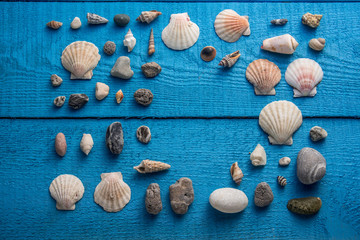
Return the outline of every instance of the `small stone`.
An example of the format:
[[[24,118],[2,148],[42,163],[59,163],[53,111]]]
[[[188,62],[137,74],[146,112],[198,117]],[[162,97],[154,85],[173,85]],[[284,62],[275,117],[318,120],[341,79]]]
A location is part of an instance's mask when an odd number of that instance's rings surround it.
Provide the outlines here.
[[[80,19],[79,17],[75,17],[72,22],[71,21],[70,27],[75,30],[80,28],[82,24]]]
[[[253,152],[251,153],[250,158],[251,162],[253,166],[262,166],[266,165],[267,160],[266,153],[263,147],[259,144],[257,144],[257,145]]]
[[[300,182],[304,184],[309,185],[314,183],[322,179],[324,176],[326,172],[326,161],[324,157],[316,150],[312,148],[304,147],[306,148],[301,149],[297,157],[297,176]]]
[[[60,107],[62,107],[64,105],[66,98],[65,96],[59,96],[55,98],[53,102],[55,106]]]
[[[103,49],[104,52],[108,55],[113,55],[115,53],[116,49],[116,45],[115,43],[111,41],[107,41],[104,46]]]
[[[122,56],[118,58],[111,71],[111,75],[114,77],[116,77],[122,79],[130,79],[134,74],[135,73],[131,70],[130,63],[130,58],[125,56]]]
[[[87,13],[87,18],[88,24],[96,24],[94,25],[101,24],[105,24],[109,21],[107,19],[96,14],[92,13]]]
[[[262,182],[258,184],[255,190],[254,198],[254,202],[256,206],[261,207],[265,207],[269,205],[270,205],[274,198],[273,192],[272,191],[269,185],[265,182]]]
[[[106,144],[110,151],[114,154],[119,154],[122,152],[124,144],[123,133],[122,126],[120,122],[114,122],[107,128],[106,135]]]
[[[288,210],[289,210],[294,213],[304,215],[311,215],[317,213],[320,209],[322,205],[322,202],[320,198],[318,197],[306,197],[304,198],[298,198],[289,200],[287,206]]]
[[[52,86],[57,87],[61,85],[63,81],[62,78],[55,74],[52,74],[51,76],[51,80]]]
[[[76,110],[79,109],[85,105],[89,100],[88,96],[85,94],[71,94],[69,100],[69,106],[74,109]]]
[[[248,199],[246,195],[243,191],[233,188],[220,188],[212,192],[209,198],[209,201],[212,207],[221,212],[226,213],[237,213],[243,211],[248,205]]]
[[[151,104],[153,99],[153,95],[151,91],[147,89],[139,89],[134,93],[134,97],[137,103],[143,105],[143,106],[147,106]]]
[[[317,28],[319,25],[323,15],[319,15],[308,13],[307,13],[302,16],[302,23],[305,25],[309,26],[313,28]]]
[[[271,21],[271,24],[276,25],[284,25],[289,21],[286,19],[275,19]]]
[[[94,144],[93,139],[91,135],[92,134],[83,134],[82,141],[81,139],[80,145],[80,149],[87,155],[88,155],[93,147]]]
[[[99,82],[96,83],[96,88],[95,95],[97,100],[102,100],[106,97],[108,96],[109,92],[109,86],[103,83]]]
[[[126,26],[129,22],[130,21],[130,17],[128,15],[124,14],[118,14],[114,16],[114,21],[118,26],[122,27]]]
[[[183,214],[187,213],[189,205],[193,202],[194,198],[194,192],[191,179],[183,177],[178,180],[175,184],[170,185],[169,190],[171,207],[176,214]]]
[[[310,136],[311,140],[315,142],[318,141],[319,141],[327,137],[328,134],[325,129],[322,128],[318,126],[315,126],[311,128],[310,132]]]
[[[122,90],[121,89],[116,93],[115,97],[118,104],[120,104],[122,101],[124,97]]]
[[[138,140],[142,143],[146,144],[150,142],[151,138],[151,133],[149,127],[142,125],[144,126],[141,126],[137,129],[136,134]]]
[[[284,157],[279,160],[279,165],[282,166],[288,166],[290,164],[291,160],[289,157]]]
[[[146,191],[146,196],[145,203],[146,209],[149,214],[157,215],[162,209],[162,204],[160,192],[160,188],[158,184],[156,183],[151,183],[148,187]]]
[[[211,61],[215,58],[216,54],[216,49],[214,47],[210,46],[207,46],[203,48],[200,54],[200,56],[202,60],[207,62]]]
[[[143,64],[141,68],[143,73],[146,76],[144,77],[151,78],[156,77],[161,71],[162,69],[160,65],[155,62],[151,62],[149,63]]]
[[[55,139],[55,149],[57,154],[62,157],[66,154],[67,148],[66,139],[64,134],[60,132],[61,133],[58,133]]]

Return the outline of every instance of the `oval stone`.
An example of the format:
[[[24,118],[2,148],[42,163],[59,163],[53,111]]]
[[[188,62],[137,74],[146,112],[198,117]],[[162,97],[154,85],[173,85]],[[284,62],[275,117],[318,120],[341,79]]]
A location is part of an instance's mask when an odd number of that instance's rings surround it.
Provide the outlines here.
[[[55,139],[55,149],[57,154],[62,157],[66,154],[67,149],[67,145],[65,136],[62,132],[58,133]]]
[[[106,135],[106,144],[110,151],[114,154],[119,154],[122,152],[124,144],[123,133],[122,126],[120,122],[114,122],[107,128]]]
[[[237,213],[242,211],[247,207],[248,203],[248,199],[246,195],[243,191],[233,188],[221,188],[212,192],[209,198],[209,201],[212,207],[221,212],[228,213]]]
[[[118,26],[122,27],[126,26],[129,22],[130,21],[130,17],[128,15],[124,14],[118,14],[114,16],[114,21]]]
[[[322,202],[320,198],[318,197],[307,197],[303,198],[297,198],[289,200],[287,206],[288,210],[289,210],[294,213],[299,214],[305,215],[309,215],[317,213],[320,209],[322,205]]]
[[[309,185],[314,183],[322,179],[324,176],[326,172],[326,161],[324,157],[316,150],[315,149],[306,147],[301,150],[298,154],[297,159],[297,176],[300,182],[304,184]]]

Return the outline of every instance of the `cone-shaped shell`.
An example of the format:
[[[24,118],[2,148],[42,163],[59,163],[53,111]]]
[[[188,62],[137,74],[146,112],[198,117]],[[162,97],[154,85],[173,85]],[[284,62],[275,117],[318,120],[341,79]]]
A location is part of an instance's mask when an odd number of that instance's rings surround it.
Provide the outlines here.
[[[296,105],[291,102],[287,101],[275,101],[265,106],[260,113],[259,118],[259,124],[264,131],[269,135],[268,137],[271,144],[286,145],[292,145],[293,142],[292,137],[293,133],[301,126],[302,122],[302,116],[301,112]]]
[[[134,167],[134,169],[138,171],[140,173],[150,173],[157,172],[169,169],[171,166],[168,164],[162,162],[149,160],[143,160],[140,164],[140,165]]]
[[[263,46],[262,44],[261,49],[273,52],[284,54],[293,54],[299,44],[291,35],[287,34],[279,36],[277,36],[272,38],[266,39],[263,41]]]
[[[63,24],[64,23],[60,22],[52,20],[52,21],[49,22],[45,25],[48,27],[56,30],[60,28]]]
[[[131,52],[135,46],[136,44],[136,40],[131,31],[131,29],[129,29],[123,41],[124,47],[125,45],[128,49],[128,52]]]
[[[80,146],[81,150],[87,155],[88,155],[93,147],[94,144],[93,139],[91,135],[92,134],[83,134],[82,141],[81,139]]]
[[[275,95],[275,91],[274,86],[278,84],[281,78],[281,72],[279,68],[276,64],[265,59],[258,59],[249,64],[246,71],[246,77],[249,82],[254,86],[255,94],[258,95]]]
[[[218,65],[225,67],[231,67],[236,63],[239,58],[241,54],[240,55],[239,51],[236,51],[236,52],[226,55],[220,62]]]
[[[285,73],[285,79],[288,84],[294,88],[294,97],[302,97],[306,96],[311,97],[315,96],[317,92],[316,87],[321,81],[323,77],[323,73],[322,69],[319,64],[315,61],[307,58],[299,58],[292,62],[288,67]]]
[[[166,26],[162,32],[162,39],[165,45],[169,48],[175,50],[183,50],[189,48],[195,44],[198,39],[200,32],[199,27],[195,23],[191,22],[189,17],[187,13],[182,13],[178,14],[173,14],[171,15],[169,24]]]
[[[226,9],[219,13],[216,18],[214,24],[215,30],[218,36],[223,40],[229,42],[235,42],[243,35],[247,36],[250,35],[250,29],[248,20],[248,16],[241,16],[239,15],[234,11],[230,9]]]
[[[244,175],[241,169],[239,168],[238,163],[239,162],[234,162],[236,163],[233,163],[230,169],[230,173],[232,177],[234,182],[238,185],[240,185],[241,182],[243,177],[244,177]]]
[[[148,49],[148,55],[151,56],[155,51],[155,45],[154,38],[153,29],[151,29],[149,40]]]
[[[89,42],[83,41],[78,41],[72,43],[66,47],[62,54],[61,59],[62,64],[64,68],[71,72],[71,79],[91,79],[92,75],[92,71],[97,65],[101,57],[98,48],[93,44]]]
[[[73,175],[67,174],[63,174],[55,178],[50,185],[49,190],[51,195],[56,201],[56,208],[59,210],[75,210],[75,203],[80,200],[83,196],[84,192],[84,187],[80,179]]]
[[[94,193],[94,201],[102,207],[105,211],[110,212],[117,212],[122,210],[130,200],[131,196],[131,189],[123,180],[121,172],[113,172],[111,173],[105,173],[101,174],[101,182],[97,186]]]
[[[143,11],[141,14],[136,20],[137,21],[145,22],[149,24],[150,23],[154,20],[160,15],[162,14],[161,12],[154,10],[150,10],[152,11]]]

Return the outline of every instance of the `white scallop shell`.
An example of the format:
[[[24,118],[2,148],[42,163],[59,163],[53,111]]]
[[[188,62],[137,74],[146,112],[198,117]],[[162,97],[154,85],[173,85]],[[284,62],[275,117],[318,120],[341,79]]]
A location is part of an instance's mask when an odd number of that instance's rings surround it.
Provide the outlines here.
[[[292,36],[288,34],[283,34],[285,35],[278,36],[271,38],[265,39],[263,42],[263,46],[262,44],[261,49],[273,52],[284,54],[293,54],[299,44]]]
[[[291,102],[287,101],[275,101],[265,106],[260,113],[259,118],[259,124],[264,131],[269,135],[268,137],[271,144],[286,145],[292,145],[293,142],[292,137],[293,133],[301,126],[302,122],[302,116],[301,112],[296,105]]]
[[[251,153],[250,158],[251,162],[253,166],[262,166],[266,165],[267,159],[265,149],[259,144],[257,144],[257,145],[253,152]]]
[[[92,134],[83,134],[82,141],[81,139],[80,146],[81,150],[87,155],[88,155],[93,147],[94,144],[93,139],[91,135]]]
[[[230,9],[226,9],[219,13],[216,18],[214,24],[215,30],[218,36],[223,40],[229,42],[236,42],[242,35],[246,36],[250,35],[250,29],[248,20],[248,16],[241,16],[235,12],[236,11]]]
[[[56,208],[59,210],[75,210],[75,203],[80,200],[83,196],[84,192],[84,187],[80,179],[73,175],[67,174],[63,174],[55,178],[50,185],[49,190],[51,195],[56,201]]]
[[[124,47],[125,45],[128,49],[128,52],[131,52],[135,46],[136,44],[136,40],[131,31],[131,29],[129,29],[123,41]]]
[[[317,92],[316,87],[321,81],[323,77],[323,71],[319,64],[315,61],[307,58],[299,58],[292,62],[288,67],[285,73],[285,79],[288,84],[294,88],[294,97],[300,97],[307,96],[311,97],[315,96]]]
[[[64,68],[71,72],[71,79],[91,79],[93,74],[92,71],[97,65],[101,57],[98,48],[93,44],[89,42],[83,41],[78,41],[72,43],[66,47],[64,51],[62,52],[61,61]]]
[[[195,44],[198,39],[200,32],[199,27],[195,23],[191,22],[189,17],[187,13],[182,13],[178,14],[173,14],[171,15],[169,24],[166,26],[162,32],[162,39],[165,45],[169,48],[175,50],[183,50],[189,48]]]
[[[113,172],[111,173],[105,173],[101,174],[101,182],[97,186],[94,193],[94,201],[102,207],[105,211],[110,212],[117,212],[122,210],[130,200],[131,196],[131,189],[123,180],[121,172]]]

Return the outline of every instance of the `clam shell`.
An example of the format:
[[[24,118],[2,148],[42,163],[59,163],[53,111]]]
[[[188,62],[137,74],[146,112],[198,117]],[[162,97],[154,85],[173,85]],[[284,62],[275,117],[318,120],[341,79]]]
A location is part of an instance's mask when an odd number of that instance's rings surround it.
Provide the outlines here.
[[[266,39],[263,41],[263,46],[262,44],[261,49],[273,52],[284,54],[293,54],[299,44],[291,35],[287,34],[279,36],[277,36],[272,38]]]
[[[218,65],[225,67],[229,67],[229,68],[233,66],[238,60],[241,55],[238,50],[237,52],[236,50],[236,52],[226,55],[220,62]]]
[[[48,26],[48,27],[56,30],[58,29],[64,24],[61,22],[55,21],[53,20],[49,22],[45,25]]]
[[[262,166],[266,165],[267,160],[266,153],[263,147],[259,144],[257,144],[257,145],[253,152],[251,153],[250,158],[251,162],[253,166]]]
[[[239,185],[240,185],[241,182],[243,177],[244,177],[244,175],[241,169],[239,168],[238,163],[239,162],[234,162],[236,163],[233,163],[230,169],[230,173],[232,177],[234,182]]]
[[[301,112],[296,105],[291,102],[287,101],[275,101],[265,106],[260,113],[259,118],[259,124],[264,131],[269,134],[268,139],[271,144],[286,145],[292,145],[293,142],[292,137],[293,133],[301,126],[302,122],[302,116]]]
[[[307,58],[299,58],[292,62],[288,67],[285,73],[285,79],[288,84],[294,88],[294,97],[302,97],[306,96],[311,97],[315,96],[317,92],[316,87],[321,81],[323,77],[323,73],[322,69],[319,64],[315,61]]]
[[[248,199],[246,195],[243,191],[233,188],[220,188],[212,192],[209,198],[209,201],[212,207],[221,212],[228,213],[237,213],[242,211],[247,207],[248,203]]]
[[[325,44],[325,42],[326,42],[324,38],[313,38],[315,39],[311,39],[309,43],[309,47],[316,51],[320,51],[324,48]]]
[[[136,20],[137,21],[145,22],[149,24],[150,23],[154,20],[160,15],[162,15],[162,13],[158,11],[154,10],[150,10],[152,11],[143,11],[141,14]]]
[[[128,49],[128,52],[131,52],[135,46],[136,44],[136,40],[133,35],[131,31],[131,29],[129,29],[123,41],[124,47],[125,45]]]
[[[140,164],[140,165],[134,167],[134,169],[138,171],[140,173],[150,173],[157,172],[169,169],[171,166],[168,164],[162,162],[149,160],[147,159],[148,160],[143,160]]]
[[[155,45],[154,38],[153,29],[151,29],[149,40],[148,49],[148,55],[151,56],[155,51]]]
[[[80,149],[87,155],[88,155],[93,147],[94,144],[93,139],[91,135],[92,134],[83,134],[82,141],[81,139],[80,145]]]

